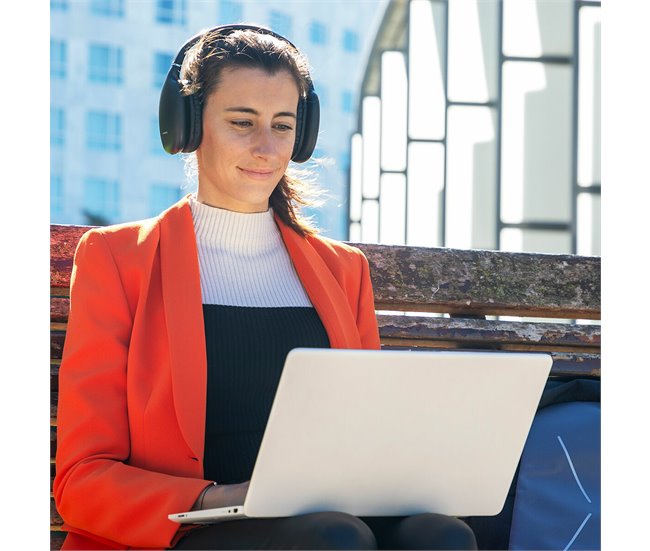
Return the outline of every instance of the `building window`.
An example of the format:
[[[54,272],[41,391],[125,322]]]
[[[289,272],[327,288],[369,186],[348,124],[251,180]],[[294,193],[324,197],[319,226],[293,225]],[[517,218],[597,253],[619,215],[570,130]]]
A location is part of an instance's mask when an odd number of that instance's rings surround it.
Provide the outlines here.
[[[344,30],[343,35],[343,50],[350,52],[357,52],[359,49],[359,34],[351,30]]]
[[[50,44],[50,71],[51,77],[60,78],[65,78],[66,74],[67,56],[67,47],[64,41],[51,39]]]
[[[118,181],[99,178],[89,177],[84,181],[83,203],[86,216],[101,217],[105,219],[107,223],[114,221],[119,217],[120,191]]]
[[[120,84],[123,79],[123,57],[121,48],[104,45],[91,44],[89,52],[89,71],[88,76],[90,81],[94,82]]]
[[[109,17],[124,17],[124,0],[91,0],[91,6],[90,4],[91,13],[98,15]]]
[[[65,142],[65,113],[63,109],[51,107],[50,112],[50,142],[52,146],[63,146]]]
[[[310,41],[315,44],[323,45],[327,43],[327,29],[326,25],[320,22],[316,21],[312,21],[309,29]]]
[[[291,16],[283,12],[272,10],[270,13],[270,26],[273,31],[277,33],[286,38],[288,38],[291,33],[292,27],[292,21]]]
[[[155,88],[161,88],[170,69],[174,58],[174,54],[167,52],[154,52],[154,79],[153,84]]]
[[[154,183],[149,189],[149,212],[150,216],[156,216],[175,203],[181,198],[181,190],[178,184],[174,184]]]
[[[87,114],[86,140],[86,144],[89,149],[119,151],[121,148],[121,119],[120,115],[111,113],[94,111]]]
[[[156,21],[162,23],[168,24],[185,25],[187,12],[186,5],[186,0],[156,0]]]
[[[59,175],[51,175],[50,184],[50,217],[52,223],[62,222],[64,202],[63,178]]]
[[[219,20],[226,24],[241,22],[243,18],[243,9],[240,2],[231,0],[220,0],[219,5]]]
[[[68,1],[69,0],[50,0],[50,6],[51,10],[67,11],[69,6]]]
[[[353,93],[348,90],[343,90],[341,94],[341,108],[343,112],[348,113],[354,113],[353,100]]]

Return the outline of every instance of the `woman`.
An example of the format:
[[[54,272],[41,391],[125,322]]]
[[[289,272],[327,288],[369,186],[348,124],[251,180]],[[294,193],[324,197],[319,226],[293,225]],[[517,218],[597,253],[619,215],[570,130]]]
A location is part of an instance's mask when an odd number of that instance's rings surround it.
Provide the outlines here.
[[[237,504],[243,501],[286,353],[294,347],[375,348],[380,347],[367,260],[359,250],[315,235],[315,231],[301,218],[296,208],[303,201],[299,182],[286,174],[289,160],[304,161],[312,154],[318,129],[318,103],[305,60],[290,42],[267,30],[243,26],[225,26],[191,39],[181,50],[161,94],[161,136],[167,152],[196,151],[199,188],[154,219],[91,230],[79,242],[73,270],[69,322],[60,375],[57,475],[54,484],[55,501],[68,531],[64,549],[137,548],[221,549],[284,548],[375,548],[379,544],[432,546],[431,538],[445,548],[474,548],[473,534],[462,522],[437,515],[421,515],[407,519],[359,519],[336,511],[281,519],[251,519],[198,528],[182,527],[166,519],[169,513]]]

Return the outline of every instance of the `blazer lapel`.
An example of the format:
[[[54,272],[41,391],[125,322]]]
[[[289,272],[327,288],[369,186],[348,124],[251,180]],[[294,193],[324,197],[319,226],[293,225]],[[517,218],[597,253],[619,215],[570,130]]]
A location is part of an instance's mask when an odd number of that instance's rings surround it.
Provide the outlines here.
[[[275,215],[276,222],[281,232],[283,240],[295,267],[299,277],[326,330],[332,348],[362,348],[357,327],[345,294],[323,259],[306,239],[302,237],[284,223]]]
[[[174,402],[181,430],[188,445],[201,465],[203,460],[206,408],[207,362],[199,268],[195,234],[189,202],[186,196],[160,216],[161,231],[160,244],[162,289],[168,339]]]

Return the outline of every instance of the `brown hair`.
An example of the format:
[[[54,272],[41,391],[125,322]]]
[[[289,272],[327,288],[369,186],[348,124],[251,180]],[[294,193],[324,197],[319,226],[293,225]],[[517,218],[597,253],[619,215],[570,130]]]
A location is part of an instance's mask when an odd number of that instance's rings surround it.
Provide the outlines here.
[[[206,33],[186,52],[180,73],[183,95],[195,94],[202,105],[219,84],[223,70],[233,68],[260,68],[273,75],[280,71],[288,71],[296,82],[300,95],[304,98],[309,88],[310,79],[308,63],[305,57],[291,44],[272,35],[250,30],[236,30],[224,36],[218,29]],[[291,170],[287,170],[270,196],[269,204],[282,221],[302,236],[313,235],[318,232],[300,212],[301,207],[316,204],[310,197],[315,194],[308,182],[290,174]]]

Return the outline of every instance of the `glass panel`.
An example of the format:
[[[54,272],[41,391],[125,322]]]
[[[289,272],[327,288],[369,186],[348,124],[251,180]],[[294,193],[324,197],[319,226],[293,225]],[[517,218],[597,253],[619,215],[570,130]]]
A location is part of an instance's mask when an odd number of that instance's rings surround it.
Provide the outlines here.
[[[66,74],[67,54],[67,47],[65,42],[58,40],[50,39],[50,73],[51,77],[60,78],[65,78]]]
[[[347,29],[343,30],[343,36],[342,43],[344,51],[351,52],[357,52],[359,49],[359,35],[354,31]]]
[[[156,20],[163,23],[178,24],[184,25],[186,21],[186,0],[157,0],[156,13]]]
[[[381,75],[381,165],[384,170],[400,171],[406,169],[407,113],[407,89],[406,66],[404,56],[401,52],[386,52],[382,54]]]
[[[400,174],[384,174],[381,179],[380,214],[380,242],[386,244],[405,244],[405,239],[406,195],[406,180],[404,175]]]
[[[115,115],[102,112],[89,112],[87,115],[86,142],[88,147],[92,149],[106,149],[119,150],[121,147],[121,119],[119,115]]]
[[[409,134],[411,138],[432,139],[444,139],[444,134],[446,101],[444,81],[445,31],[445,4],[441,3],[432,4],[429,0],[412,0],[410,4],[409,53]]]
[[[517,223],[528,221],[568,222],[571,218],[572,160],[571,124],[572,98],[572,71],[570,66],[532,62],[505,62],[503,69],[503,95],[501,177],[501,217],[505,223]]]
[[[350,219],[356,221],[360,220],[361,216],[362,182],[362,156],[363,140],[361,134],[353,134],[351,141],[351,151],[350,184],[349,202],[350,206]]]
[[[96,82],[107,82],[120,83],[122,80],[122,52],[120,48],[101,45],[90,45],[89,56],[89,80]]]
[[[366,198],[377,198],[379,193],[380,157],[380,112],[381,104],[380,99],[374,96],[368,96],[363,99],[362,108],[363,161],[363,196]]]
[[[84,206],[86,211],[90,214],[104,216],[110,221],[116,221],[119,214],[119,182],[106,180],[98,178],[87,178],[84,187]]]
[[[327,28],[325,24],[319,21],[312,21],[310,24],[309,31],[310,41],[315,44],[319,44],[321,45],[327,43]]]
[[[449,54],[448,77],[448,96],[451,101],[485,102],[496,99],[498,83],[498,3],[475,0],[465,0],[465,1],[449,3]]]
[[[445,246],[457,248],[473,248],[492,249],[496,247],[496,150],[495,137],[496,115],[493,109],[485,107],[452,106],[449,110],[448,124],[447,153],[447,181],[445,201],[446,206],[445,229]]]
[[[559,231],[529,230],[523,230],[515,228],[506,228],[501,231],[501,250],[513,252],[530,252],[559,254],[563,253],[566,254],[571,252],[571,232]]]
[[[588,186],[601,181],[600,170],[601,105],[600,96],[600,40],[601,36],[600,13],[600,8],[589,7],[580,9],[579,80],[578,86],[579,94],[578,131],[578,185],[583,186]]]
[[[124,0],[91,0],[91,12],[98,15],[120,17],[124,15]]]
[[[580,193],[577,199],[577,254],[582,255],[601,255],[600,235],[601,221],[601,196],[588,193]]]
[[[355,243],[361,242],[361,224],[356,222],[350,224],[349,231],[349,241]]]
[[[442,246],[442,193],[444,185],[444,147],[437,143],[422,143],[414,142],[409,145],[408,160],[407,220],[407,244],[418,246]]]
[[[503,55],[512,56],[537,57],[544,55],[556,55],[567,56],[572,55],[573,45],[573,0],[503,0]]]
[[[364,200],[362,207],[361,238],[361,241],[367,243],[378,243],[379,227],[379,211],[378,202],[375,200]]]
[[[63,109],[51,107],[50,110],[50,144],[54,146],[63,146],[65,143],[65,113]]]

